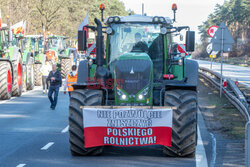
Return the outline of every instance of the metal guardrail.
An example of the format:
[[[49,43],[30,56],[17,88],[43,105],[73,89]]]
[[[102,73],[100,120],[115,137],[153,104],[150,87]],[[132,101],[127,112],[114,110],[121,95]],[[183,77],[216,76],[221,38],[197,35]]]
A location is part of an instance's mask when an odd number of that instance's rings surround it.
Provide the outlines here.
[[[226,88],[223,87],[224,94],[231,103],[239,110],[246,120],[247,122],[245,128],[246,126],[245,137],[245,151],[246,167],[250,167],[250,108],[249,110],[250,107],[242,92],[239,89],[230,78],[225,77],[220,74],[209,69],[203,67],[199,67],[199,75],[210,83],[215,86],[215,88],[219,90],[220,88],[220,78],[224,79],[222,80],[226,79],[228,84]]]

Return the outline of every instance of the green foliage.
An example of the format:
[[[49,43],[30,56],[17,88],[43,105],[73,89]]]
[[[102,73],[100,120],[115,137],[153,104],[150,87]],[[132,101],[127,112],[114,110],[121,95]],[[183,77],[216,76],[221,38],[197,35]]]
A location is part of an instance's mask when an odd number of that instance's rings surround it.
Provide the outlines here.
[[[249,31],[250,27],[250,1],[248,0],[228,0],[230,1],[225,1],[223,5],[216,4],[214,14],[210,14],[207,19],[202,25],[198,26],[199,32],[201,35],[201,40],[203,43],[203,45],[207,44],[209,36],[208,37],[207,31],[210,26],[215,25],[219,26],[221,22],[225,22],[232,34],[236,42],[238,38],[242,38],[243,37],[247,39],[248,38],[249,40],[249,33],[246,33]]]
[[[94,25],[94,17],[101,18],[101,13],[99,9],[99,4],[104,3],[106,8],[104,12],[104,17],[114,15],[119,15],[121,16],[129,14],[125,9],[124,4],[118,0],[61,0],[0,0],[0,7],[2,12],[3,20],[5,23],[7,22],[6,15],[10,16],[9,20],[11,23],[15,23],[21,20],[27,20],[27,34],[40,34],[43,30],[52,32],[54,34],[66,35],[67,36],[73,38],[76,36],[77,30],[78,27],[85,17],[87,12],[89,13],[89,18],[90,24]]]

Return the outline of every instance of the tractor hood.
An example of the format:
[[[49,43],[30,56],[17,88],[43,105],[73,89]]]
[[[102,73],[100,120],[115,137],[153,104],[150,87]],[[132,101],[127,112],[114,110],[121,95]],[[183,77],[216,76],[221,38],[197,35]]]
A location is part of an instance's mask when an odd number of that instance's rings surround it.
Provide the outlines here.
[[[153,65],[151,60],[147,53],[135,53],[131,52],[133,53],[127,53],[118,58],[115,64],[114,69],[114,76],[116,80],[119,80],[120,84],[117,86],[129,95],[134,95],[138,94],[141,90],[146,88],[147,87],[151,87],[152,83],[152,67]]]

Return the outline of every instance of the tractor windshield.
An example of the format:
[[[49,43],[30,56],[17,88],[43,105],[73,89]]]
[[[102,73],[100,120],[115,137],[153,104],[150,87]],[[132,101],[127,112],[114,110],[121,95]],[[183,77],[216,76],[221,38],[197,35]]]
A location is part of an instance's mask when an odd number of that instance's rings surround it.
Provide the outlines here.
[[[122,24],[113,24],[112,27],[113,31],[114,29],[114,34],[110,36],[110,50],[111,48],[110,57],[110,62],[114,61],[115,60],[125,53],[132,52],[143,52],[148,53],[150,47],[155,39],[159,36],[160,32],[160,25],[155,24],[141,23],[126,23]]]
[[[49,47],[52,48],[59,48],[57,49],[62,50],[66,47],[66,43],[64,39],[62,38],[50,38],[49,41]]]

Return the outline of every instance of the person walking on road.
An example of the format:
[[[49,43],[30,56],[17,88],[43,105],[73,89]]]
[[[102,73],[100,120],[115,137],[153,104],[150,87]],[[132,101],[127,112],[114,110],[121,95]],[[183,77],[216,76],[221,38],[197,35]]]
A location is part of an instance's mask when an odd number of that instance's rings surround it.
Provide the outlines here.
[[[48,97],[51,103],[50,109],[51,108],[53,110],[55,109],[57,102],[58,95],[60,86],[61,86],[62,82],[61,74],[57,69],[56,65],[54,63],[52,66],[52,72],[51,70],[47,79],[50,83],[49,91],[48,93]],[[52,98],[53,92],[54,94],[54,98]]]
[[[51,65],[47,59],[44,64],[42,66],[40,70],[41,71],[42,79],[43,93],[43,94],[47,93],[48,88],[49,86],[48,87],[48,83],[47,79],[49,74],[52,69]]]
[[[72,67],[72,71],[67,75],[64,85],[64,94],[66,94],[66,89],[68,89],[68,93],[70,97],[71,95],[71,93],[74,89],[72,85],[75,84],[76,84],[77,80],[77,69],[76,65],[73,65]]]

